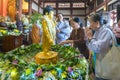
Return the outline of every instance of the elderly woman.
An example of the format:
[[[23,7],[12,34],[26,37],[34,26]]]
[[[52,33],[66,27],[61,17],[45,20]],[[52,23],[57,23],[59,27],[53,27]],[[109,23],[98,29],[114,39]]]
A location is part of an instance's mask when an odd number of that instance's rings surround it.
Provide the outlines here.
[[[106,28],[108,27],[104,25],[103,22],[102,16],[98,14],[96,14],[90,17],[90,29],[94,30],[95,32],[93,36],[92,35],[90,30],[87,30],[86,33],[88,39],[88,43],[87,44],[88,48],[94,52],[95,52],[96,58],[97,62],[96,60],[95,67],[95,80],[110,80],[109,77],[107,78],[102,77],[104,76],[103,74],[101,75],[102,72],[104,72],[101,67],[101,64],[98,62],[101,62],[104,57],[111,48],[112,42],[112,34],[111,36],[112,31],[110,34],[110,30],[107,30],[110,28]],[[106,66],[108,65],[103,65]]]
[[[81,26],[80,28],[81,20],[77,17],[76,16],[73,20],[73,24],[72,22],[73,26],[72,25],[73,29],[70,36],[67,40],[60,43],[61,44],[65,44],[69,43],[73,44],[74,49],[75,48],[79,48],[78,49],[80,52],[81,53],[86,57],[87,60],[89,57],[89,51],[86,45],[85,36],[84,30]]]

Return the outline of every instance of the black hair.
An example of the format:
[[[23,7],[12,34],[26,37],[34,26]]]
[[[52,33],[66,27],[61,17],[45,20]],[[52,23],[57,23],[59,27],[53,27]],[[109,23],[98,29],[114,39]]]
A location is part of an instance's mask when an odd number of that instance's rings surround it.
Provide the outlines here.
[[[80,27],[83,27],[83,23],[80,23]]]
[[[103,25],[103,19],[101,14],[94,14],[96,15],[92,15],[91,18],[92,21],[97,22],[97,21],[101,24],[99,25]]]
[[[80,25],[81,21],[80,18],[76,17],[72,20],[75,22],[79,23]]]
[[[80,27],[83,27],[83,24],[80,18],[78,17],[76,17],[72,20],[75,22],[79,23]]]
[[[108,21],[104,19],[103,22],[103,24],[107,24],[108,22]]]
[[[45,6],[47,7],[43,10],[43,14],[44,16],[47,11],[49,15],[50,11],[53,11],[53,8],[50,6]]]

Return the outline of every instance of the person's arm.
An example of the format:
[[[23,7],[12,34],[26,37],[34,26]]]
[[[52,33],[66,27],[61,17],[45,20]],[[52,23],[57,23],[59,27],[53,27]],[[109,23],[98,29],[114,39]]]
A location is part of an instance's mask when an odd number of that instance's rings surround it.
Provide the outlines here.
[[[87,45],[89,49],[95,52],[96,53],[101,53],[106,52],[106,49],[107,51],[110,46],[110,43],[112,36],[111,36],[109,31],[108,30],[104,30],[106,31],[101,32],[101,34],[98,40],[94,38],[92,39],[91,40]],[[98,36],[97,35],[97,37],[98,37]]]
[[[73,43],[72,37],[73,35],[72,36],[73,32],[72,30],[70,37],[65,41],[60,42],[59,44],[63,45],[64,44]]]
[[[68,40],[64,41],[58,44],[62,45],[70,43],[72,44],[73,42],[73,40]]]
[[[86,40],[84,40],[85,38],[85,34],[84,29],[82,29],[80,30],[79,28],[77,36],[79,38],[77,40],[73,40],[73,41],[76,45],[78,43],[82,43]]]
[[[72,33],[75,33],[73,32],[72,32],[70,37],[65,41],[64,41],[59,44],[63,44],[74,43],[75,44],[84,42],[85,33],[83,29],[79,29],[77,33],[77,36],[75,36],[79,38],[76,40],[72,39]]]

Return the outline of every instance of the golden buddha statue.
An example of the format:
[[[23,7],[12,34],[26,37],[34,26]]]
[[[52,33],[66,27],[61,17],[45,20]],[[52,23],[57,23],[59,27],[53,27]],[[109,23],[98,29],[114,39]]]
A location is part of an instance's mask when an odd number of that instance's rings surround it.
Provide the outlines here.
[[[44,64],[52,62],[52,63],[56,63],[57,59],[57,55],[59,54],[53,51],[50,51],[50,47],[55,44],[56,30],[55,26],[56,26],[54,21],[53,18],[54,14],[53,9],[51,6],[47,6],[44,10],[43,14],[44,14],[42,21],[42,32],[43,30],[42,35],[42,44],[43,52],[41,52],[37,54],[36,55],[35,57],[36,63]]]

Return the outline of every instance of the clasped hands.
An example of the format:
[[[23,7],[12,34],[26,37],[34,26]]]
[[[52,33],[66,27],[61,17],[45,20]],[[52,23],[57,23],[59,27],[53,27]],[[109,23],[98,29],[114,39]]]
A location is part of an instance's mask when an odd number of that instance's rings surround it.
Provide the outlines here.
[[[85,31],[85,33],[87,40],[91,40],[93,36],[93,34],[91,28],[86,28]]]

